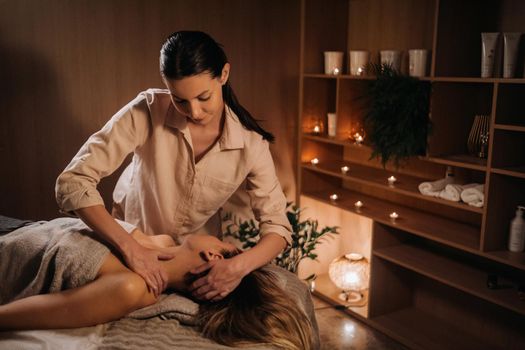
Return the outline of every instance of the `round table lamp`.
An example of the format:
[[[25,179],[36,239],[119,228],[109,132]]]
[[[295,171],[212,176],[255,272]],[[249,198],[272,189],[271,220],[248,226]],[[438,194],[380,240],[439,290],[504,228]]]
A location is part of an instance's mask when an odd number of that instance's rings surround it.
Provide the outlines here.
[[[355,302],[360,301],[363,297],[362,291],[368,289],[369,281],[369,265],[366,258],[359,254],[352,253],[350,254],[346,254],[332,261],[329,266],[329,277],[335,285],[344,291],[339,296],[339,298],[347,302]]]

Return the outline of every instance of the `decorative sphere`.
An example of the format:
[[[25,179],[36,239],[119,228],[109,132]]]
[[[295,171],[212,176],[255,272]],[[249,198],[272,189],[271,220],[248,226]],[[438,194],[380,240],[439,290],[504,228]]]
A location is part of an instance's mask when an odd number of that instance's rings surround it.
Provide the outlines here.
[[[333,283],[339,288],[346,291],[362,291],[368,289],[369,281],[369,265],[366,258],[359,254],[352,253],[344,255],[332,261],[329,266],[329,276]]]

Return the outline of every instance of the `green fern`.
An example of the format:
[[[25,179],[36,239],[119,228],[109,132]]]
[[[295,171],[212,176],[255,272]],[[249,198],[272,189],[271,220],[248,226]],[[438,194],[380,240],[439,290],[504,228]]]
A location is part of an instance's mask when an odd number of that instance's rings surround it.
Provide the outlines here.
[[[372,150],[371,158],[380,158],[384,167],[391,159],[396,167],[411,156],[424,154],[427,146],[427,137],[431,130],[431,123],[429,115],[429,103],[431,88],[430,83],[408,76],[399,73],[389,65],[382,65],[372,64],[371,69],[378,77],[368,85],[367,93],[368,101],[368,109],[364,117],[364,124]]]

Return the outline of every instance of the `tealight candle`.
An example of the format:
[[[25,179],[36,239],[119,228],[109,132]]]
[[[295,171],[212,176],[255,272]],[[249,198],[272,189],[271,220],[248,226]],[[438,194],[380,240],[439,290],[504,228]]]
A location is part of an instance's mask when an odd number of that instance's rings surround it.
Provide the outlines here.
[[[363,75],[364,70],[362,69],[364,68],[360,67],[357,69],[357,74],[358,76]]]
[[[388,181],[389,186],[394,186],[394,185],[397,180],[395,176],[391,176],[387,179]]]
[[[320,127],[319,125],[315,125],[313,128],[313,133],[315,134],[319,134],[320,132]]]
[[[333,72],[334,75],[338,75],[340,71],[339,68],[335,68],[334,67]]]
[[[330,195],[330,199],[333,203],[334,202],[338,199],[338,195],[336,194],[332,194]]]
[[[342,168],[341,166],[341,171],[344,175],[345,174],[351,169],[347,166],[343,166]]]
[[[358,133],[354,134],[354,140],[356,144],[360,145],[364,140],[363,136]]]
[[[318,158],[314,158],[310,161],[312,165],[317,165],[319,163],[319,159]]]
[[[395,221],[399,216],[399,214],[395,212],[391,212],[389,216],[392,221]]]
[[[358,201],[354,203],[354,205],[357,211],[361,211],[360,210],[363,206],[364,205],[363,202],[358,200]]]

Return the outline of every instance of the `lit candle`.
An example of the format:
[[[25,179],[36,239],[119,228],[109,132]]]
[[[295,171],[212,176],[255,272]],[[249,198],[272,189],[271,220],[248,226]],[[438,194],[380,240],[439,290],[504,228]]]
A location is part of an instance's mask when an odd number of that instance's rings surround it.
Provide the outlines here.
[[[311,160],[311,164],[313,165],[317,165],[319,163],[319,159],[318,158],[314,158]]]
[[[338,199],[338,195],[334,193],[335,194],[331,194],[330,196],[330,200],[333,202],[334,202]]]
[[[359,67],[357,70],[357,74],[358,76],[362,75],[364,71],[362,67]]]
[[[334,67],[333,72],[334,75],[338,75],[340,71],[339,68],[335,68]]]
[[[363,206],[364,205],[363,202],[358,200],[358,201],[354,203],[354,205],[357,211],[359,212],[360,210]]]
[[[395,176],[391,176],[387,179],[388,181],[389,186],[394,186],[394,185],[397,180]]]
[[[358,133],[355,133],[354,135],[354,139],[356,144],[360,145],[364,140],[363,136]]]
[[[342,168],[341,166],[341,171],[343,174],[347,174],[347,172],[348,172],[350,168],[347,166],[343,166]]]
[[[319,134],[320,132],[320,127],[319,125],[315,125],[313,129],[313,133],[315,134]]]
[[[395,212],[391,212],[389,216],[392,221],[395,221],[399,216],[399,214]]]

